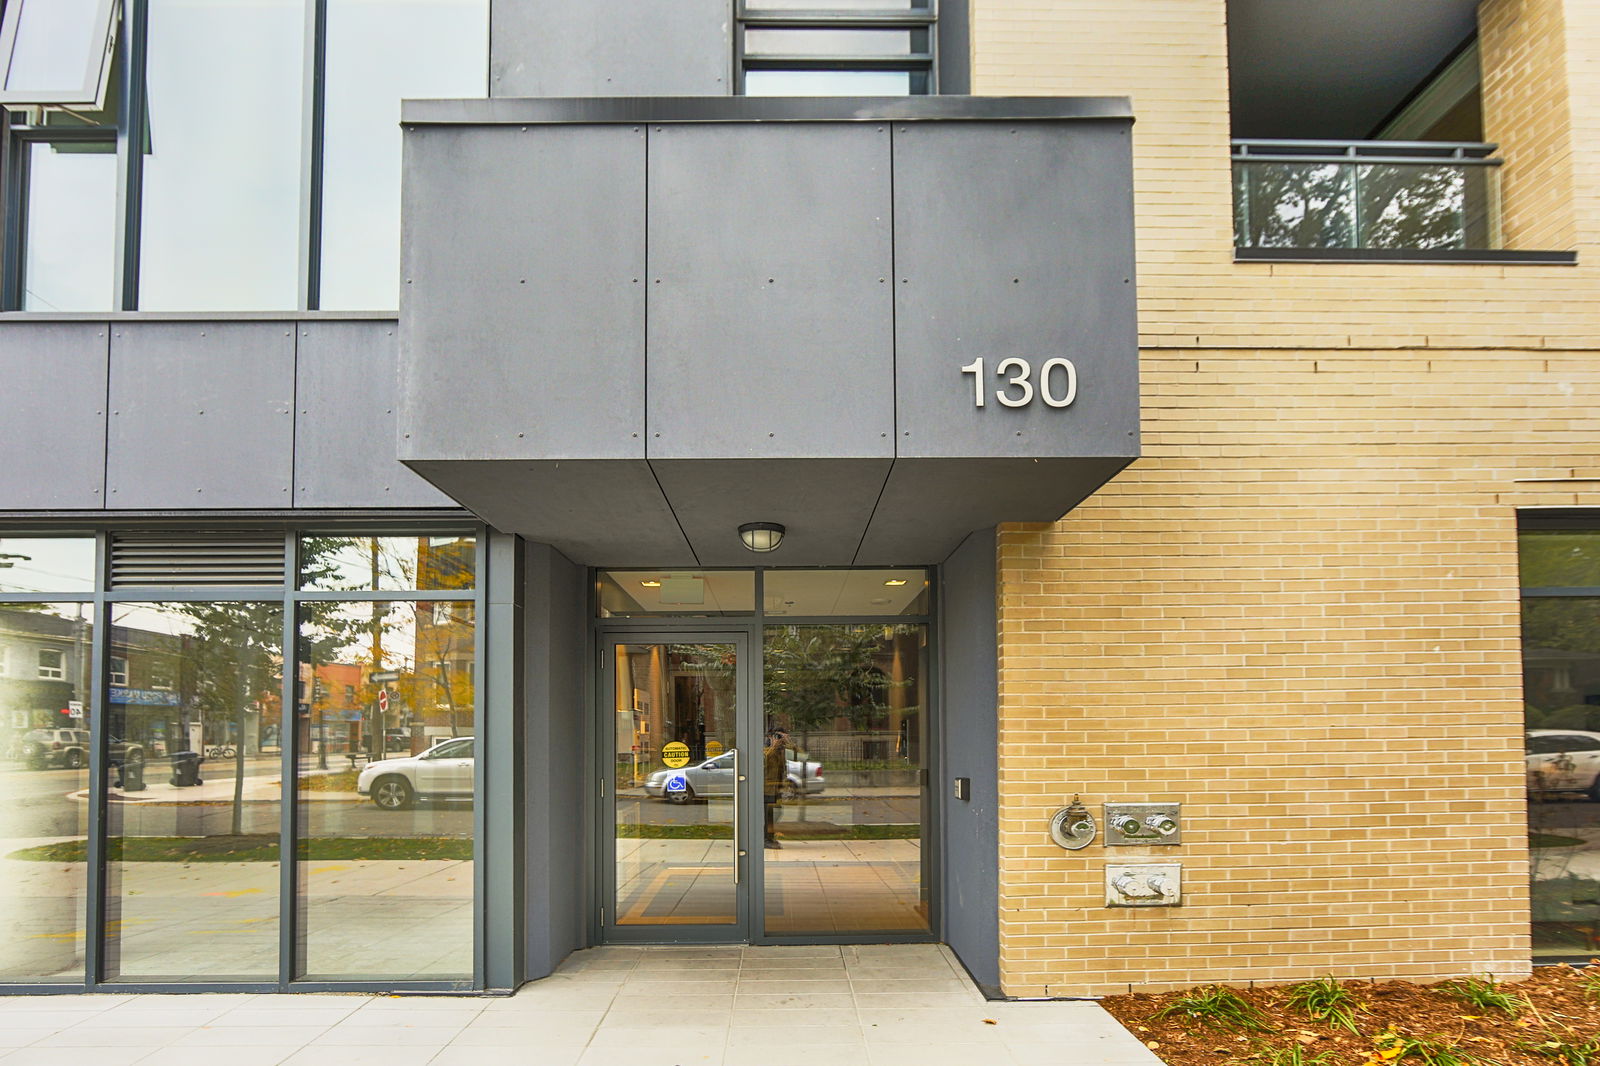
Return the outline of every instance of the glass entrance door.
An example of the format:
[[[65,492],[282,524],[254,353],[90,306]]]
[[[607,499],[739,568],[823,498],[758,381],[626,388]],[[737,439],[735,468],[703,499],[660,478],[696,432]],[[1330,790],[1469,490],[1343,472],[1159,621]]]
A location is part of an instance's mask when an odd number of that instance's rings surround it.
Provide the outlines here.
[[[748,932],[749,830],[743,813],[753,805],[748,790],[761,774],[760,751],[743,747],[739,718],[750,706],[745,670],[747,635],[675,633],[669,635],[613,634],[602,638],[602,705],[611,704],[609,728],[601,727],[605,754],[603,814],[603,921],[606,940],[744,940]]]

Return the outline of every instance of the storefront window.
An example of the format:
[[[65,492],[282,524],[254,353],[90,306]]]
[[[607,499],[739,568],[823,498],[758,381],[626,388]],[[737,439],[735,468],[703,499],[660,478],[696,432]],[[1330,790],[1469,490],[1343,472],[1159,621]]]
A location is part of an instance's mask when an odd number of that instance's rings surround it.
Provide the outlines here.
[[[251,554],[231,586],[216,575],[234,563],[238,534],[193,532],[164,557],[154,539],[111,534],[102,561],[95,537],[0,537],[0,912],[13,922],[0,936],[0,983],[209,985],[310,980],[335,983],[406,982],[460,989],[475,979],[475,773],[478,738],[478,537],[470,530],[435,530],[402,535],[303,535],[296,546],[304,590],[281,585],[227,595],[183,582],[185,576],[237,589],[263,572]],[[138,551],[140,590],[128,591],[128,543]],[[102,863],[104,894],[90,897],[95,862]],[[104,810],[101,837],[90,836],[91,812]],[[293,863],[294,893],[283,892],[285,860]],[[97,973],[85,971],[94,944],[102,949]],[[294,825],[298,847],[285,849],[284,824]]]
[[[470,979],[473,967],[473,842],[476,751],[475,618],[471,601],[315,601],[301,603],[299,667],[302,693],[297,749],[299,806],[297,976],[312,979]]]
[[[283,608],[280,602],[119,602],[112,606],[111,642],[118,658],[126,658],[130,685],[114,691],[106,716],[112,751],[140,749],[144,756],[143,772],[131,780],[125,772],[107,785],[107,980],[197,982],[277,979],[278,970]]]
[[[26,930],[26,936],[0,935],[0,982],[82,981],[85,962],[89,767],[92,748],[90,737],[90,665],[93,640],[92,603],[0,603],[0,663],[49,661],[58,667],[48,679],[32,671],[0,670],[0,735],[4,742],[4,760],[0,764],[0,912],[10,930]],[[16,549],[16,542],[0,541],[0,551]]]
[[[1593,931],[1600,922],[1600,534],[1587,532],[1525,533],[1521,547],[1526,782],[1528,797],[1533,947],[1535,958],[1592,957]]]

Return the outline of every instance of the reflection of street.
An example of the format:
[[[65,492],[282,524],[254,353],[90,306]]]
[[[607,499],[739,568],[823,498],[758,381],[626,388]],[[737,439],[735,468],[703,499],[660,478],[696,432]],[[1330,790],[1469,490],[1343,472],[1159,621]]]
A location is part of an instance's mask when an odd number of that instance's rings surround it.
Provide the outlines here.
[[[1535,956],[1558,957],[1579,954],[1591,957],[1600,947],[1600,803],[1565,795],[1532,798],[1528,808],[1532,894],[1533,944]]]

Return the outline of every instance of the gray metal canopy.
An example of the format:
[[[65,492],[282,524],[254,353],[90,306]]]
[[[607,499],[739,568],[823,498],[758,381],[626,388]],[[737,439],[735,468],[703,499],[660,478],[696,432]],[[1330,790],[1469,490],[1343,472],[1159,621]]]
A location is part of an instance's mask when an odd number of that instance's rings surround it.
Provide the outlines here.
[[[405,106],[400,458],[413,469],[494,525],[550,544],[590,565],[723,566],[755,563],[736,533],[742,522],[777,521],[789,534],[766,565],[883,565],[940,561],[972,530],[1005,521],[1054,521],[1139,455],[1129,105],[1121,99],[961,98],[776,100],[739,98],[415,101]]]

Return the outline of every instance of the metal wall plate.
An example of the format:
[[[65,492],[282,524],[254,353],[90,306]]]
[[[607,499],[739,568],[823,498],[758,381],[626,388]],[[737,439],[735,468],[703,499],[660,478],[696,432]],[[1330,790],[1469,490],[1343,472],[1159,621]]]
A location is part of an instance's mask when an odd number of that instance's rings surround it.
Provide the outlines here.
[[[1105,845],[1110,846],[1145,846],[1176,845],[1182,843],[1181,834],[1180,803],[1108,803],[1104,804],[1105,822]]]
[[[1105,867],[1106,907],[1155,907],[1178,906],[1182,901],[1181,864],[1174,863],[1156,864],[1109,864]]]

